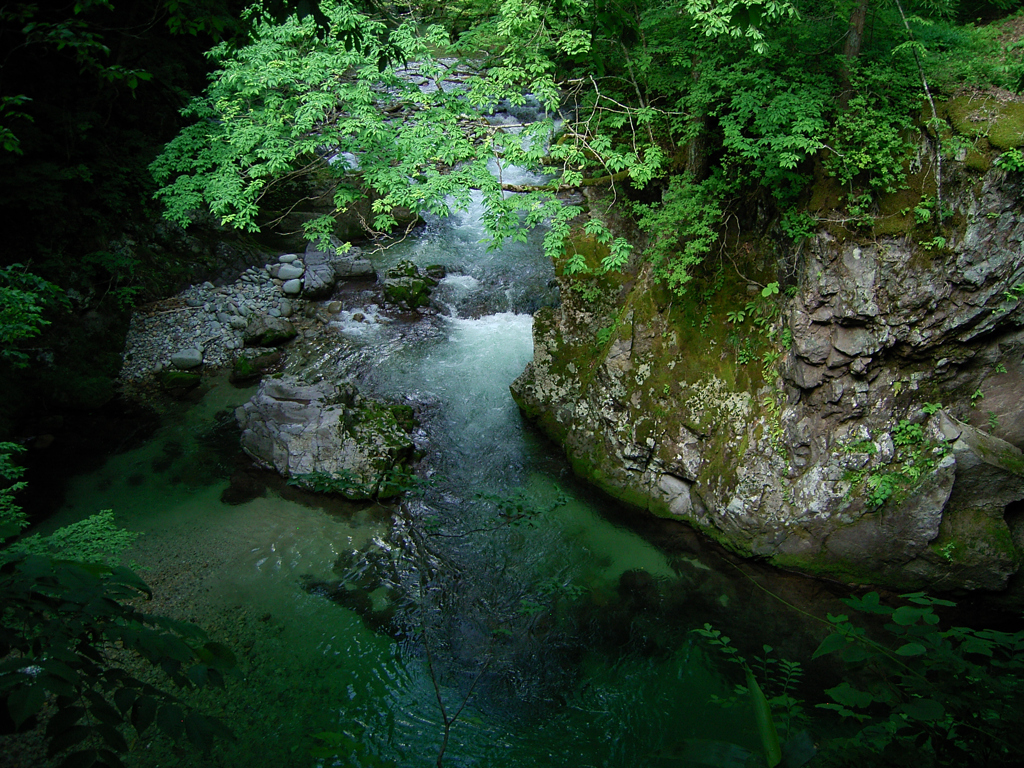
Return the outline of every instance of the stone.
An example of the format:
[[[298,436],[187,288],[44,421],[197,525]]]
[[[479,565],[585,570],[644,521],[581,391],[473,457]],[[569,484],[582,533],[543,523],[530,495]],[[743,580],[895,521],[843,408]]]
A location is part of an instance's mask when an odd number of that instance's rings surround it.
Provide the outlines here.
[[[304,272],[304,268],[291,264],[283,264],[278,268],[276,277],[282,280],[286,281],[301,277]]]
[[[327,306],[327,311],[332,314],[337,314],[341,312],[342,308],[341,302],[337,301],[332,301]]]
[[[302,288],[302,281],[299,279],[291,279],[283,283],[281,287],[282,290],[285,294],[295,296],[301,292]]]
[[[433,267],[426,269],[420,269],[412,261],[402,260],[386,272],[383,282],[384,295],[386,300],[407,309],[413,310],[429,305],[431,292],[443,277],[443,268]]]
[[[941,586],[942,590],[1002,589],[1024,558],[1024,378],[1024,305],[1009,305],[1005,293],[1024,280],[1019,248],[1024,239],[1024,217],[970,215],[949,224],[950,249],[930,251],[906,236],[838,237],[824,227],[806,241],[793,262],[792,297],[780,298],[782,331],[790,331],[793,343],[774,368],[780,376],[749,381],[714,324],[703,334],[680,328],[675,317],[700,317],[704,309],[694,297],[672,296],[645,271],[630,272],[606,306],[580,300],[570,277],[558,276],[562,305],[534,314],[534,356],[510,389],[523,414],[563,447],[576,473],[632,507],[692,524],[739,553],[856,584],[873,583],[904,591]],[[1024,178],[991,172],[955,193],[956,210],[1018,211]],[[926,423],[925,437],[913,447],[894,439],[903,421]],[[740,271],[776,257],[778,242],[754,248]],[[870,492],[882,478],[900,475],[894,492],[879,506]],[[612,325],[617,331],[608,344],[595,345],[596,330]],[[729,289],[732,306],[745,302],[742,283]],[[928,417],[925,402],[942,402],[944,411]],[[1024,582],[1009,580],[1021,601]]]
[[[297,335],[297,331],[289,320],[282,318],[277,318],[267,315],[260,315],[252,317],[245,329],[243,337],[246,345],[262,347],[275,346],[288,342]]]
[[[371,262],[365,259],[361,258],[362,252],[358,247],[346,248],[335,238],[331,238],[331,244],[327,250],[322,250],[313,243],[308,244],[304,258],[308,269],[311,265],[325,264],[329,265],[333,276],[331,281],[339,280],[376,279],[376,273]]]
[[[171,365],[180,370],[190,370],[203,364],[203,354],[202,350],[195,348],[188,348],[179,351],[172,354],[170,359]]]
[[[852,327],[836,326],[833,331],[832,338],[832,345],[842,353],[851,357],[856,357],[866,354],[870,354],[877,350],[870,332],[866,328],[860,327]]]
[[[290,317],[293,313],[293,307],[291,302],[287,299],[281,299],[278,305],[278,309],[280,310],[281,316],[286,318]]]
[[[336,491],[352,499],[385,498],[397,492],[386,480],[394,469],[406,465],[413,455],[413,441],[400,425],[393,410],[384,404],[361,396],[352,385],[337,386],[324,382],[310,386],[291,378],[274,378],[263,381],[250,401],[236,410],[236,417],[242,430],[241,443],[243,449],[258,465],[272,469],[310,488],[333,481]]]
[[[294,262],[299,259],[298,254],[292,253],[288,253],[282,254],[278,257],[278,262],[282,264],[290,264]]]
[[[323,298],[328,296],[332,293],[336,280],[336,274],[333,264],[328,258],[327,254],[317,251],[306,253],[306,268],[303,280],[303,293],[310,298]]]

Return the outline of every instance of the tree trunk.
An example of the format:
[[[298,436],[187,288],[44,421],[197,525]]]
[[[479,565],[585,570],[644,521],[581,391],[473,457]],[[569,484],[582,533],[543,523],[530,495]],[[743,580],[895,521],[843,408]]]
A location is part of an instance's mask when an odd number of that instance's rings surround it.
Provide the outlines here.
[[[868,8],[870,0],[858,0],[850,15],[848,31],[844,46],[843,55],[846,62],[851,62],[858,58],[862,47]],[[841,110],[845,110],[852,94],[852,86],[848,67],[845,62],[841,67],[842,86],[839,98],[839,105]]]
[[[851,13],[848,32],[845,43],[843,54],[846,59],[851,60],[855,59],[859,56],[863,40],[869,0],[860,0]]]

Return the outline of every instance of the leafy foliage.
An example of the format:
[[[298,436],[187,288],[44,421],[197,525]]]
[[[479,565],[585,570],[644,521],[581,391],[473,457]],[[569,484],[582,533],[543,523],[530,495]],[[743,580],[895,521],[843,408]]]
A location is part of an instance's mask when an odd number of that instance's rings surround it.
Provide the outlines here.
[[[13,264],[6,267],[0,267],[0,359],[17,367],[24,367],[29,362],[27,353],[16,348],[20,341],[36,337],[50,321],[44,315],[45,308],[63,305],[64,299],[62,293],[55,285],[33,274],[23,264]]]
[[[224,686],[224,676],[235,664],[228,648],[209,641],[197,627],[143,613],[130,605],[132,599],[150,594],[147,586],[127,568],[62,561],[34,554],[7,559],[0,568],[0,594],[4,605],[0,630],[0,693],[13,730],[32,728],[44,717],[49,756],[64,754],[62,765],[121,765],[118,754],[129,750],[121,725],[129,724],[138,735],[147,732],[154,723],[161,732],[175,741],[183,736],[199,748],[208,749],[215,738],[230,735],[221,722],[192,711],[176,697],[129,673],[118,661],[120,651],[135,652],[179,687]],[[43,710],[49,700],[53,703],[52,717]]]
[[[34,535],[0,549],[0,734],[43,727],[49,757],[62,756],[61,766],[97,765],[121,766],[119,755],[129,750],[124,731],[128,725],[140,736],[153,726],[175,742],[183,737],[197,747],[208,751],[216,738],[231,738],[230,732],[220,721],[197,712],[177,697],[131,672],[128,657],[135,655],[162,672],[170,683],[184,690],[211,685],[223,688],[226,674],[233,671],[236,662],[229,648],[210,640],[198,627],[142,612],[134,606],[135,599],[152,596],[148,586],[128,568],[112,564],[137,535],[116,527],[109,509],[45,537]],[[23,488],[22,469],[12,461],[20,447],[0,442],[0,546],[27,525],[27,520],[14,495]]]
[[[787,756],[786,765],[797,767],[808,762],[816,753],[803,729],[807,722],[802,703],[793,694],[803,674],[801,663],[775,657],[773,648],[767,644],[762,646],[763,655],[755,657],[749,662],[732,643],[730,638],[706,623],[703,628],[694,630],[706,643],[720,652],[729,663],[739,666],[744,672],[744,683],[735,685],[733,696],[725,699],[713,697],[714,703],[732,708],[742,701],[748,701],[753,709],[758,732],[761,739],[765,763],[773,768],[782,762],[784,750]],[[781,739],[786,741],[784,749]]]
[[[855,683],[844,682],[826,692],[832,701],[817,706],[837,713],[856,727],[853,736],[833,740],[825,750],[835,764],[850,765],[866,758],[876,765],[899,765],[911,759],[941,766],[1016,766],[1024,757],[1019,735],[1024,722],[1019,703],[1024,692],[1024,633],[955,627],[943,630],[936,609],[953,607],[954,603],[919,593],[903,595],[907,603],[896,608],[882,604],[877,592],[843,601],[857,611],[887,619],[884,643],[873,640],[865,629],[854,624],[847,615],[828,616],[834,630],[821,644],[813,656],[836,654],[860,673]]]

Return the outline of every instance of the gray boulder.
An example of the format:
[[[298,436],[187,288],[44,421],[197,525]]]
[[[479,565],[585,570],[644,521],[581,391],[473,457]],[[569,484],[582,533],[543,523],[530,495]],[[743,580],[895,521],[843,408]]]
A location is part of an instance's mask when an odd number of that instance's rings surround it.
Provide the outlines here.
[[[326,382],[306,386],[294,378],[266,379],[250,401],[236,410],[236,418],[242,430],[241,443],[243,450],[260,466],[270,468],[310,489],[336,491],[352,499],[383,498],[398,492],[392,481],[396,470],[402,470],[413,453],[413,442],[400,424],[406,415],[395,408],[363,397],[350,385],[336,386]]]
[[[195,348],[187,348],[179,351],[171,355],[170,361],[173,366],[180,370],[189,370],[200,366],[203,362],[203,354],[202,350]]]
[[[246,345],[251,346],[263,347],[276,346],[287,342],[296,336],[297,332],[291,322],[284,318],[267,315],[259,315],[252,318],[245,328],[243,337]]]
[[[376,279],[376,273],[371,262],[363,258],[361,248],[345,248],[339,240],[332,238],[330,244],[324,249],[313,243],[308,244],[304,257],[307,270],[304,287],[307,292],[314,291],[314,297],[324,297],[334,285],[336,280]]]

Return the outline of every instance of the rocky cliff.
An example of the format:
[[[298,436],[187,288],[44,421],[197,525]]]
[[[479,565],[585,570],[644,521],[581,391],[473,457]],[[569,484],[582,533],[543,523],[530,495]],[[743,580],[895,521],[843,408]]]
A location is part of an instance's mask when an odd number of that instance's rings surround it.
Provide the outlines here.
[[[995,168],[975,173],[963,166],[950,175],[951,218],[941,230],[912,216],[928,202],[920,191],[900,210],[883,200],[878,222],[828,223],[834,216],[819,209],[815,234],[795,242],[765,223],[756,234],[737,238],[683,297],[670,295],[645,264],[622,276],[560,277],[563,304],[537,314],[534,328],[535,358],[511,389],[521,409],[563,446],[576,471],[610,494],[657,515],[684,520],[736,551],[797,569],[859,583],[887,584],[898,588],[1001,589],[1017,570],[1024,548],[1024,253],[1024,177]],[[598,263],[600,246],[581,235],[568,247],[593,250],[589,261]]]

